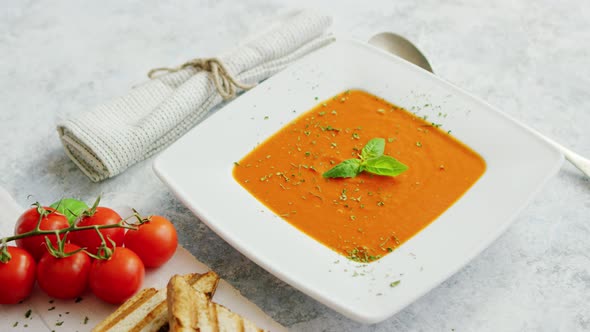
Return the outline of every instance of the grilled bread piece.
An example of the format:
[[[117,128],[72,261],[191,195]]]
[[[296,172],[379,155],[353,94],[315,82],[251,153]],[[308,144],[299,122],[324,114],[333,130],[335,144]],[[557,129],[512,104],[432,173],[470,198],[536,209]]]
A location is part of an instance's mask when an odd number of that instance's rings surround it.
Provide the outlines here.
[[[257,328],[253,323],[232,312],[228,309],[218,304],[211,302],[211,298],[204,293],[197,291],[189,286],[187,282],[180,276],[174,276],[170,281],[167,287],[169,327],[171,332],[192,332],[196,331],[203,332],[228,332],[232,331],[257,332],[262,330]]]
[[[186,281],[181,276],[175,275],[170,280],[167,286],[167,298],[168,316],[169,328],[171,332],[190,332],[199,331],[198,326],[197,308],[199,300],[197,297],[198,292],[193,291]]]
[[[118,331],[112,328],[119,323],[121,323],[121,332],[126,326],[129,330],[131,326],[125,323],[128,317],[138,311],[146,311],[142,308],[150,307],[148,303],[152,298],[157,297],[158,291],[154,288],[148,288],[140,291],[121,305],[117,310],[92,329],[93,332],[112,331]],[[131,323],[130,319],[128,323]]]
[[[143,331],[147,332],[167,330],[168,320],[168,309],[166,301],[166,290],[157,290],[150,288],[141,291],[136,295],[128,300],[112,314],[94,328],[92,332],[104,332],[109,331],[113,332],[126,331]],[[214,272],[210,272],[203,274],[191,274],[180,277],[195,291],[204,293],[206,297],[212,297],[218,284],[219,278]]]

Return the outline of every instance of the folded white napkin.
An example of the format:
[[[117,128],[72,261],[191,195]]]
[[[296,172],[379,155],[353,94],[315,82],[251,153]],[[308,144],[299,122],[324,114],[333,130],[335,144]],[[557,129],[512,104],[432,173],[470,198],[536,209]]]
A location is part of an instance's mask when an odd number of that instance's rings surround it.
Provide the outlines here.
[[[88,112],[58,125],[58,131],[66,153],[92,181],[97,182],[119,174],[132,165],[151,156],[173,142],[202,120],[211,108],[220,103],[222,99],[215,87],[212,73],[192,67],[186,68],[160,76],[132,89],[128,94],[103,104]],[[303,11],[285,18],[282,22],[241,46],[216,58],[225,66],[229,75],[241,83],[248,85],[257,83],[276,73],[293,61],[331,42],[334,38],[325,32],[331,23],[330,17],[307,11]]]

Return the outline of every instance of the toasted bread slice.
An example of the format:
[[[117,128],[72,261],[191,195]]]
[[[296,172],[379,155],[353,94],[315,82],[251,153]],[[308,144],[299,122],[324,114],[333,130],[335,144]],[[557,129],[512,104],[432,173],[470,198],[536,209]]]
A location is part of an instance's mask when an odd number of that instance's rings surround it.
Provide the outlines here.
[[[232,312],[221,305],[211,302],[211,297],[188,286],[185,280],[175,275],[170,281],[168,285],[168,308],[169,326],[171,332],[191,332],[195,331],[204,332],[231,332],[236,331],[253,332],[263,331],[251,322]]]
[[[147,292],[143,290],[135,296],[124,303],[119,309],[109,316],[91,331],[95,332],[141,331],[148,332],[162,330],[166,330],[168,323],[168,309],[166,301],[166,288],[158,291],[152,288]],[[209,272],[204,274],[190,274],[181,277],[197,291],[202,292],[208,297],[212,297],[217,287],[219,277],[213,272]]]
[[[147,302],[159,292],[154,288],[147,288],[140,291],[135,295],[122,304],[115,312],[110,315],[104,320],[92,329],[92,332],[96,332],[109,331],[113,326],[122,321],[128,316],[134,312],[140,309]]]
[[[210,271],[202,275],[196,274],[187,275],[191,277],[185,280],[198,292],[204,293],[210,300],[212,298],[217,288],[220,278],[214,271]]]
[[[166,290],[164,289],[159,291],[158,305],[154,308],[138,322],[135,325],[130,331],[139,331],[148,332],[162,330],[167,330],[166,325],[168,325],[168,310],[166,300]],[[196,290],[204,293],[207,297],[211,298],[216,290],[219,280],[218,275],[211,271],[204,274],[191,274],[183,276],[181,278]]]
[[[169,330],[172,332],[191,332],[198,331],[198,320],[196,308],[198,301],[197,295],[199,292],[194,291],[181,276],[175,275],[170,280],[167,286],[167,300],[168,314]]]

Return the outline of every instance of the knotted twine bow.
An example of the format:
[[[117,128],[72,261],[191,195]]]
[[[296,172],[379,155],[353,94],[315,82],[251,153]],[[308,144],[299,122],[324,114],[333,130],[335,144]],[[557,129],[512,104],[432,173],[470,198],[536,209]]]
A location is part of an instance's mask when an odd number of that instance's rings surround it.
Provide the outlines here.
[[[165,72],[169,73],[176,72],[189,67],[192,67],[198,70],[207,71],[213,75],[213,81],[218,92],[225,101],[233,98],[236,96],[237,88],[245,90],[251,89],[255,84],[250,85],[239,82],[232,76],[222,62],[217,58],[196,58],[174,68],[162,67],[153,69],[148,72],[148,76],[151,80],[156,77],[158,72]]]

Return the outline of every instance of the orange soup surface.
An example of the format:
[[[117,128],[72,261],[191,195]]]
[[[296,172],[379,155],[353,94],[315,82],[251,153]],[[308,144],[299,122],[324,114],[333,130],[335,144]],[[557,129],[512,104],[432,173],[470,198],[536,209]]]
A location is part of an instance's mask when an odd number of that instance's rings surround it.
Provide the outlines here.
[[[478,154],[432,123],[386,101],[363,91],[351,90],[333,97],[300,116],[257,147],[236,164],[233,171],[234,179],[266,206],[292,225],[328,247],[350,259],[360,262],[371,262],[384,256],[409,239],[438,217],[465,193],[485,171],[485,162]],[[410,168],[396,177],[374,175],[363,172],[352,178],[324,178],[322,174],[346,159],[358,158],[363,147],[372,138],[385,138],[385,154],[395,158]],[[442,113],[434,112],[431,118],[444,117]]]

